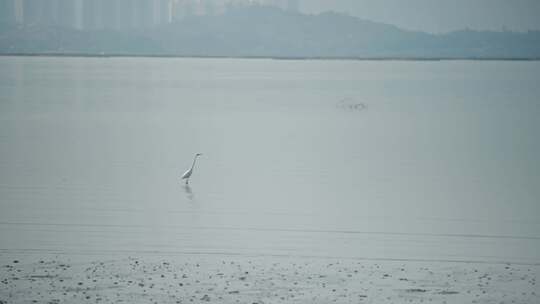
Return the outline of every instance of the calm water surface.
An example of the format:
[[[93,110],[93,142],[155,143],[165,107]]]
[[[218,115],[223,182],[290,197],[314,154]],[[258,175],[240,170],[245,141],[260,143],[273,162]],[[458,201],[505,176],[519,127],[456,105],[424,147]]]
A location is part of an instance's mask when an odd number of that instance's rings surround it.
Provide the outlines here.
[[[0,57],[0,251],[60,252],[65,254],[142,252],[159,254],[200,253],[342,257],[373,259],[433,260],[540,263],[540,62],[493,62],[293,61],[221,59],[100,58],[40,58]],[[196,152],[202,153],[188,188],[179,180]]]

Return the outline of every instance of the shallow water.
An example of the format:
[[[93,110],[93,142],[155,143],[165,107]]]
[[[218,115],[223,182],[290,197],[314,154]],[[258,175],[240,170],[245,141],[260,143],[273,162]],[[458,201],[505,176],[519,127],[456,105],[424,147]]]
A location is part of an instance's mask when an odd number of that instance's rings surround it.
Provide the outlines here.
[[[5,252],[116,253],[126,252],[166,254],[183,253],[219,253],[264,256],[271,255],[410,260],[540,263],[540,119],[540,62],[485,62],[463,61],[421,62],[367,61],[290,61],[229,59],[0,57],[0,249]],[[198,161],[189,188],[179,180],[197,152],[205,153]]]

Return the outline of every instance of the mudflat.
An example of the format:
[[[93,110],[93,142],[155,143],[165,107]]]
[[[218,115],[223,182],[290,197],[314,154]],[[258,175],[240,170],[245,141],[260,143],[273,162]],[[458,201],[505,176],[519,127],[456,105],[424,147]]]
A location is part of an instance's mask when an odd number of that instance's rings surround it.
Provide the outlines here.
[[[414,303],[536,303],[540,301],[536,282],[540,272],[539,265],[524,265],[514,264],[405,261],[309,258],[214,255],[181,255],[157,256],[149,254],[140,255],[112,256],[38,254],[2,253],[0,257],[0,303],[204,303]]]

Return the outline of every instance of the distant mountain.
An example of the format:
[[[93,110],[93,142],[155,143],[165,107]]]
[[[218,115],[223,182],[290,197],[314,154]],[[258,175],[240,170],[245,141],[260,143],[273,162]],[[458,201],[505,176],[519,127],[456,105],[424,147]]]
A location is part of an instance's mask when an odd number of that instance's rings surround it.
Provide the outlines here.
[[[317,15],[307,15],[285,11],[275,8],[258,6],[235,7],[218,16],[189,16],[178,22],[150,29],[123,32],[103,30],[95,31],[86,31],[57,27],[46,27],[37,25],[21,26],[6,24],[0,25],[0,53],[41,54],[138,55],[209,56],[248,57],[359,58],[540,58],[540,31],[518,32],[501,32],[465,30],[436,35],[422,32],[407,31],[394,26],[364,20],[347,15],[329,12]]]

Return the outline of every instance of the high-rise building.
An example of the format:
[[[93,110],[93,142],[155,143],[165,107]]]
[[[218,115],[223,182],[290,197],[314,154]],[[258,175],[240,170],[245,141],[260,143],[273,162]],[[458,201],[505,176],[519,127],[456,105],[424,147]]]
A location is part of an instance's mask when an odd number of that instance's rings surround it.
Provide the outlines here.
[[[58,0],[57,7],[56,17],[56,21],[59,26],[70,28],[74,28],[76,24],[75,23],[75,18],[76,14],[75,10],[76,6],[75,5],[75,1],[71,0]]]
[[[58,26],[88,30],[108,29],[115,30],[123,30],[152,27],[161,24],[166,24],[177,20],[181,20],[188,16],[207,15],[218,15],[224,13],[228,7],[235,6],[264,5],[278,7],[292,11],[299,11],[299,0],[0,0],[0,22],[15,22],[23,24],[34,24]]]
[[[140,28],[150,28],[153,24],[153,5],[152,1],[146,0],[131,0],[135,2],[135,21],[136,19],[135,27]]]
[[[157,11],[159,16],[157,23],[158,24],[166,24],[171,22],[171,18],[172,16],[171,14],[172,4],[170,0],[157,0],[156,3],[158,3],[158,7]]]
[[[49,25],[59,25],[61,24],[60,17],[64,18],[63,14],[60,10],[59,0],[49,0],[47,1],[41,5],[42,12],[41,19],[41,23]],[[41,1],[39,2],[43,2],[45,1]]]
[[[9,1],[7,0],[0,0],[0,23],[7,23],[9,19],[11,14],[10,15]]]
[[[195,15],[205,15],[205,1],[203,0],[193,0],[195,1],[191,1],[192,10],[192,14]]]
[[[43,17],[43,6],[44,2],[39,0],[23,0],[23,15],[24,23],[27,24],[35,24],[42,23],[44,22]]]
[[[82,3],[82,28],[85,30],[93,30],[97,29],[99,24],[98,20],[99,10],[99,0],[84,0]]]
[[[172,19],[177,21],[185,18],[188,16],[201,15],[205,15],[206,13],[204,2],[200,0],[173,0]]]
[[[115,16],[117,25],[116,29],[121,30],[134,28],[134,2],[131,0],[115,0],[116,4],[116,12]]]
[[[288,0],[286,9],[289,11],[294,12],[299,12],[299,0]]]
[[[151,25],[154,26],[161,24],[166,24],[171,22],[171,13],[172,1],[170,0],[152,0],[152,8],[151,6],[152,14],[152,20]]]
[[[13,3],[13,8],[17,22],[23,23],[27,25],[37,24],[40,25],[46,25],[61,26],[71,28],[75,27],[76,25],[77,6],[80,7],[80,0],[16,0],[10,2]],[[9,4],[8,1],[1,0],[4,2]]]
[[[112,29],[116,30],[119,29],[119,21],[122,19],[118,17],[121,10],[119,1],[115,0],[107,0],[109,1],[98,0],[103,2],[99,6],[99,12],[101,23],[99,28],[108,29]]]
[[[14,8],[14,20],[15,22],[20,24],[24,23],[24,5],[23,0],[14,0],[14,4],[13,2]]]
[[[14,0],[0,0],[0,22],[5,23],[11,23],[15,22],[15,7]]]
[[[73,0],[75,9],[74,26],[77,29],[83,29],[83,14],[82,16],[83,10],[83,0]]]
[[[218,15],[223,14],[226,10],[227,2],[224,0],[215,0],[213,11],[214,15]]]

